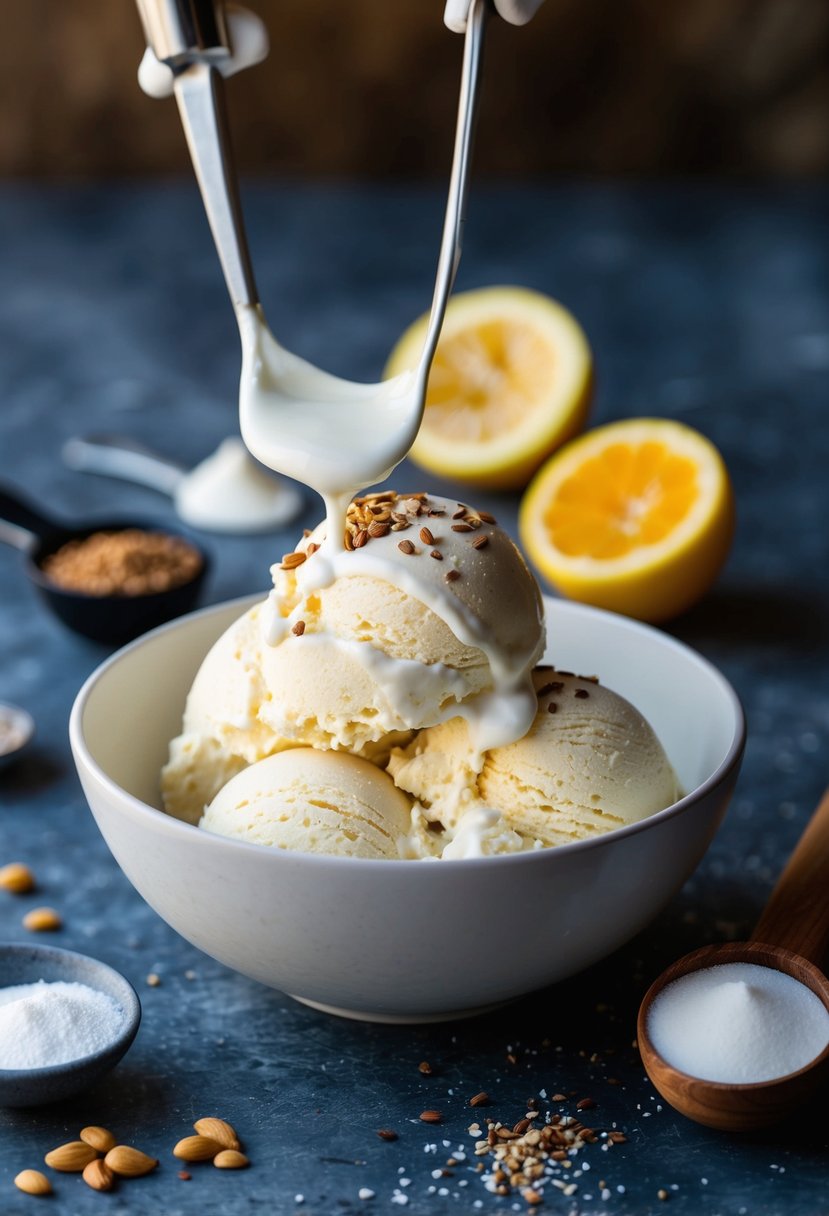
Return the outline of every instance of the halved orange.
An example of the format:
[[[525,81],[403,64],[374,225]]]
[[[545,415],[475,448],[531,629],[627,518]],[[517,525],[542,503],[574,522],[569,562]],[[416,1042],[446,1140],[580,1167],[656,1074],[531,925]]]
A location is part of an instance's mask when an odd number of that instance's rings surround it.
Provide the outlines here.
[[[522,488],[547,455],[583,428],[589,404],[592,378],[591,351],[581,327],[563,306],[538,292],[516,287],[493,287],[457,294],[450,299],[428,384],[424,419],[410,455],[419,466],[446,478],[489,488]],[[429,321],[426,315],[410,326],[393,349],[384,374],[391,376],[417,365]]]
[[[578,438],[551,457],[529,486],[521,505],[519,524],[523,545],[538,568],[563,595],[651,622],[664,620],[679,614],[698,600],[714,581],[730,549],[734,524],[733,492],[725,465],[714,444],[692,428],[672,420],[641,418],[605,425]]]

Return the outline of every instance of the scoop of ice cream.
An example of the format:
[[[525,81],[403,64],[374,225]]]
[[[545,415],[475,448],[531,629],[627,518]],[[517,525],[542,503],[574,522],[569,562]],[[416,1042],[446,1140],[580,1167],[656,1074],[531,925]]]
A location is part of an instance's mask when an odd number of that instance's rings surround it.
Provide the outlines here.
[[[507,829],[521,838],[499,836],[490,822],[486,851],[511,851],[516,847],[549,846],[584,839],[636,821],[672,804],[678,796],[676,775],[653,729],[638,711],[621,696],[591,680],[541,667],[533,676],[539,708],[529,732],[517,741],[476,756],[464,721],[460,717],[419,733],[409,747],[393,751],[388,768],[398,786],[416,797],[428,819],[442,823],[452,840],[461,834],[466,817],[485,808],[499,812]]]
[[[208,652],[195,678],[186,702],[182,734],[171,742],[169,758],[161,773],[161,787],[165,808],[169,814],[194,824],[198,822],[206,806],[229,779],[247,766],[289,745],[259,720],[259,709],[267,693],[261,677],[261,614],[263,605],[259,604],[248,611],[229,627]]]
[[[199,826],[211,832],[265,846],[301,852],[365,858],[399,858],[406,854],[406,840],[411,825],[410,802],[383,771],[370,762],[348,754],[297,747],[256,762],[229,781],[208,806]]]
[[[533,714],[528,675],[544,644],[543,612],[538,588],[516,546],[491,519],[443,498],[386,494],[355,501],[349,511],[349,549],[339,550],[327,543],[323,524],[275,569],[268,643],[262,649],[262,677],[270,695],[258,715],[275,734],[319,747],[357,750],[396,731],[408,731],[437,723],[460,712],[474,720],[490,742],[513,738],[525,731]]]

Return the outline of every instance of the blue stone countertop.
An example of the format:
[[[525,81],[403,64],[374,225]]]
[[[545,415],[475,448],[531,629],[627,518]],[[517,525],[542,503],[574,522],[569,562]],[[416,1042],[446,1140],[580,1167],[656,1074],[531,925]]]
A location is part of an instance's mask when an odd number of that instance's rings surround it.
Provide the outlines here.
[[[88,812],[70,757],[66,721],[77,689],[107,651],[68,632],[44,612],[12,549],[0,547],[0,699],[24,705],[37,719],[36,743],[0,776],[0,861],[26,860],[37,874],[37,896],[0,895],[0,939],[31,942],[20,917],[35,902],[59,908],[65,927],[41,939],[93,954],[121,970],[139,990],[145,1014],[135,1046],[97,1089],[56,1107],[0,1112],[0,1213],[23,1216],[37,1202],[13,1189],[13,1176],[92,1122],[162,1158],[158,1171],[101,1198],[74,1175],[54,1175],[53,1213],[182,1213],[503,1213],[528,1207],[522,1199],[490,1196],[467,1159],[436,1178],[451,1152],[471,1149],[469,1096],[485,1089],[494,1098],[488,1112],[512,1123],[531,1097],[593,1098],[592,1125],[624,1129],[628,1142],[587,1148],[572,1164],[573,1195],[547,1187],[543,1211],[553,1213],[811,1216],[829,1210],[825,1124],[820,1103],[764,1135],[729,1136],[695,1126],[657,1099],[633,1047],[637,1002],[664,965],[698,945],[748,935],[829,777],[829,498],[827,412],[829,377],[829,189],[678,185],[474,188],[459,287],[520,283],[559,297],[583,323],[595,351],[598,387],[592,423],[643,413],[682,419],[709,435],[723,452],[736,484],[739,518],[735,549],[715,589],[669,629],[721,667],[746,704],[750,733],[744,766],[727,819],[696,874],[651,927],[616,955],[576,978],[476,1020],[437,1026],[393,1027],[348,1022],[317,1013],[227,970],[185,943],[144,904],[115,865]],[[2,480],[65,518],[130,513],[173,523],[171,503],[149,490],[66,470],[59,459],[63,439],[94,430],[126,432],[192,464],[234,431],[239,342],[194,184],[186,184],[48,188],[6,185],[0,191],[0,352]],[[429,302],[442,200],[437,189],[257,184],[244,192],[258,277],[271,324],[290,349],[354,379],[376,379],[395,338]],[[297,533],[243,539],[204,537],[215,558],[206,603],[266,589],[268,567]],[[185,1182],[169,1150],[200,1114],[221,1113],[238,1128],[253,1165],[239,1174],[196,1165]],[[518,498],[480,494],[475,500],[514,530]],[[516,933],[556,933],[527,910],[491,909],[515,918]],[[443,1110],[444,1124],[428,1128],[416,1119],[424,1107]],[[414,469],[401,475],[408,487],[424,483]],[[395,1143],[377,1138],[380,1127],[398,1131]],[[309,495],[303,524],[320,515]]]

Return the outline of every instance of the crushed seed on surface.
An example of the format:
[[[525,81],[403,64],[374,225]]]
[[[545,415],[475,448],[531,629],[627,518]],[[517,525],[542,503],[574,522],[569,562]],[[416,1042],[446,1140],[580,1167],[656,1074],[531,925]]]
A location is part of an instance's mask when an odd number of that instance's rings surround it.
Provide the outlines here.
[[[548,713],[553,714],[558,711],[558,706],[556,702],[550,702],[547,707]]]
[[[537,690],[537,697],[540,698],[554,692],[559,692],[563,690],[564,686],[563,682],[559,681],[551,681],[546,683]]]
[[[482,521],[491,525],[497,525],[497,519],[490,513],[483,510],[478,510],[478,515]]]

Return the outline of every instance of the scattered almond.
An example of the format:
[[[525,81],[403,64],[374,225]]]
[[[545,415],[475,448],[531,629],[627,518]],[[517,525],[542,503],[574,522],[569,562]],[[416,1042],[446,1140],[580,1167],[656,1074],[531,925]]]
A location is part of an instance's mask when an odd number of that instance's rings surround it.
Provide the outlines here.
[[[80,1134],[80,1139],[87,1144],[99,1152],[106,1153],[118,1143],[115,1137],[107,1128],[93,1125],[83,1128]]]
[[[34,889],[35,885],[34,877],[31,871],[25,864],[18,862],[12,862],[0,868],[0,887],[16,894],[28,893]]]
[[[112,1189],[115,1179],[115,1174],[102,1158],[96,1158],[88,1163],[83,1170],[82,1177],[89,1187],[97,1191],[105,1192]]]
[[[62,926],[62,919],[55,909],[47,907],[39,907],[31,910],[24,916],[22,922],[25,929],[35,932],[59,930]]]
[[[158,1165],[158,1161],[132,1146],[122,1145],[117,1145],[108,1151],[104,1160],[106,1164],[114,1173],[123,1177],[137,1177],[149,1173]]]
[[[232,1149],[222,1149],[213,1159],[214,1166],[221,1169],[239,1169],[247,1167],[249,1163],[248,1159],[242,1152]]]
[[[175,1146],[173,1150],[173,1156],[190,1163],[212,1160],[223,1146],[215,1140],[200,1134],[183,1138]]]
[[[435,1110],[424,1110],[419,1116],[419,1120],[426,1123],[436,1124],[442,1122],[442,1117],[441,1113]]]
[[[46,1154],[44,1160],[47,1166],[61,1172],[82,1172],[86,1165],[97,1157],[96,1150],[90,1145],[82,1140],[76,1140],[55,1148]]]
[[[468,1100],[471,1107],[475,1107],[488,1104],[489,1100],[489,1096],[485,1091],[481,1091]]]
[[[19,1190],[27,1194],[35,1196],[47,1195],[52,1193],[52,1186],[48,1179],[42,1172],[32,1169],[24,1169],[15,1176],[14,1183]]]
[[[206,1137],[216,1142],[223,1148],[238,1150],[241,1145],[234,1129],[227,1121],[214,1117],[205,1117],[195,1121],[194,1130],[201,1136]]]

